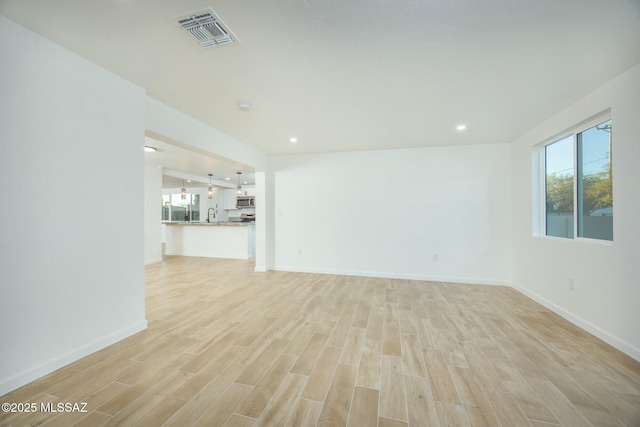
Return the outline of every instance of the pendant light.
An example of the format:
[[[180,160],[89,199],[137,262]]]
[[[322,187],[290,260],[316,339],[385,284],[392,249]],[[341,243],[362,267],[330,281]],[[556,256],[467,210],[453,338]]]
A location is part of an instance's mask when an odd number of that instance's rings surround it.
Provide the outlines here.
[[[183,188],[181,190],[181,198],[182,200],[186,200],[186,189],[184,185],[184,179],[183,182]]]
[[[208,191],[207,193],[208,199],[212,199],[213,197],[213,189],[211,181],[212,177],[212,175],[210,172],[208,175],[210,179],[210,182],[208,187]]]
[[[237,188],[236,192],[237,196],[241,196],[242,194],[242,188],[240,185],[240,177],[241,173],[239,170],[237,173],[238,176],[237,181]]]

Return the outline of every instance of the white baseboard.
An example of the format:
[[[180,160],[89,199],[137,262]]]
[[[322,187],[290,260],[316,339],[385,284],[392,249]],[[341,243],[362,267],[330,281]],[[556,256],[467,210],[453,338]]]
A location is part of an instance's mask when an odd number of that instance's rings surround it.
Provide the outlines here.
[[[53,359],[8,378],[0,379],[0,396],[10,392],[18,388],[82,358],[139,332],[147,328],[147,321],[143,320],[135,324],[93,341]]]
[[[145,260],[144,264],[147,265],[153,264],[155,263],[159,263],[163,261],[163,259],[161,258],[157,258],[155,259]]]
[[[386,272],[355,271],[351,270],[321,269],[305,269],[283,266],[276,266],[272,269],[279,271],[284,271],[306,273],[345,275],[354,276],[371,277],[395,279],[418,280],[424,281],[441,282],[470,284],[485,285],[512,286],[511,282],[501,279],[487,279],[471,278],[452,276],[440,276],[417,274],[409,274]]]
[[[638,361],[640,361],[640,350],[627,342],[619,338],[605,330],[574,314],[531,291],[517,284],[512,283],[512,287],[572,323],[583,329],[612,346]]]

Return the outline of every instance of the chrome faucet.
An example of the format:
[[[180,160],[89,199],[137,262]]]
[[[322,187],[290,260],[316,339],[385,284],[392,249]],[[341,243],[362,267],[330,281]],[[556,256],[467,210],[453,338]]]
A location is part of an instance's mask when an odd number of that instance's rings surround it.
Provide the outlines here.
[[[207,222],[211,222],[210,219],[211,211],[213,211],[213,219],[215,219],[215,210],[214,208],[210,208],[208,209],[207,218]]]

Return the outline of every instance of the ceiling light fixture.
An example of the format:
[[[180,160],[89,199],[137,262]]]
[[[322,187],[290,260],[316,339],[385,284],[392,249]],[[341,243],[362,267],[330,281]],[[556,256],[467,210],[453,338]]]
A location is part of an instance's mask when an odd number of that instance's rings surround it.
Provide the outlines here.
[[[241,102],[238,104],[238,108],[242,111],[247,112],[251,110],[252,108],[251,104],[247,102]]]
[[[239,170],[237,173],[238,177],[237,178],[237,186],[236,193],[238,196],[242,195],[242,188],[240,185],[240,177],[241,173]]]
[[[184,183],[184,179],[183,182],[183,188],[181,190],[181,198],[182,200],[186,200],[186,189]]]
[[[157,150],[157,148],[150,146],[145,146],[144,149],[145,152],[156,152]]]
[[[298,142],[298,139],[295,137],[291,137],[290,140],[290,142],[294,144]]]
[[[466,125],[465,124],[461,124],[456,127],[457,132],[458,131],[464,131],[466,129]]]
[[[210,173],[208,174],[210,182],[209,184],[207,193],[208,199],[212,199],[213,197],[213,189],[211,180],[212,178],[212,174]]]

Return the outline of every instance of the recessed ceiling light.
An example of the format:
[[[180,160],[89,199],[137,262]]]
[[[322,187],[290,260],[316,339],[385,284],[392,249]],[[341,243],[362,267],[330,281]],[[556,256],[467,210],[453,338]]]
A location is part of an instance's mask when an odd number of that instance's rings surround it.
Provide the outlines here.
[[[250,111],[252,107],[250,103],[246,102],[241,102],[238,104],[238,108],[242,111],[246,112]]]
[[[230,177],[226,177],[225,180],[230,180]]]
[[[154,147],[150,146],[145,146],[144,149],[145,152],[155,152],[158,150]]]
[[[291,137],[290,140],[290,142],[294,144],[298,142],[297,138],[295,137]]]
[[[458,131],[462,131],[466,129],[466,125],[465,124],[461,124],[456,127],[457,132]]]

